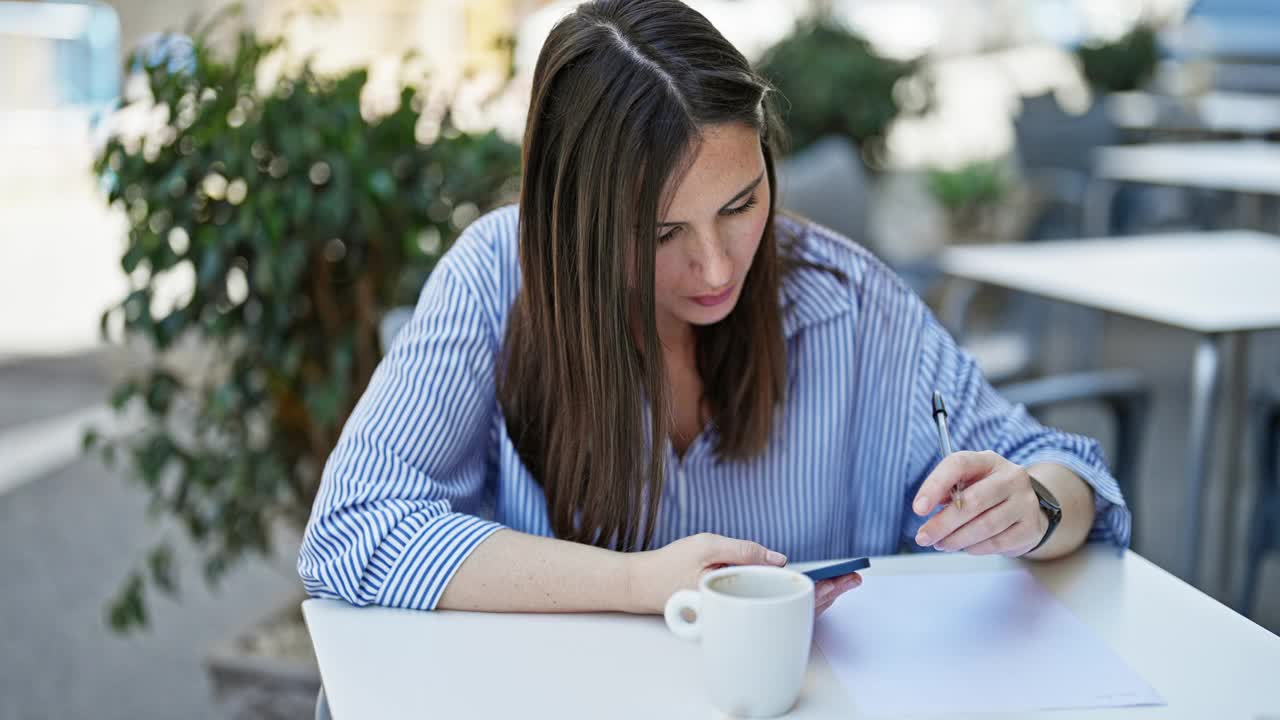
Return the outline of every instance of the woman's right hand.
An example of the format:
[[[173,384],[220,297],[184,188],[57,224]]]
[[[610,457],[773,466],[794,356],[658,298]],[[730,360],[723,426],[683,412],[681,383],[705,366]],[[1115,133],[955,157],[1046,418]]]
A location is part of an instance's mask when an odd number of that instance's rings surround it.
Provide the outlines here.
[[[734,539],[709,533],[702,533],[677,540],[657,550],[623,554],[627,567],[629,612],[643,614],[662,614],[668,598],[679,589],[696,589],[701,576],[706,572],[730,565],[769,565],[781,567],[787,562],[784,555],[770,550],[755,542]]]
[[[623,554],[627,567],[627,596],[630,601],[627,611],[640,614],[662,614],[668,599],[675,591],[682,589],[696,589],[703,573],[731,565],[760,565],[785,566],[786,557],[754,542],[734,539],[709,533],[702,533],[675,541],[657,550]],[[820,614],[845,592],[859,586],[863,579],[856,573],[815,582],[815,613]]]

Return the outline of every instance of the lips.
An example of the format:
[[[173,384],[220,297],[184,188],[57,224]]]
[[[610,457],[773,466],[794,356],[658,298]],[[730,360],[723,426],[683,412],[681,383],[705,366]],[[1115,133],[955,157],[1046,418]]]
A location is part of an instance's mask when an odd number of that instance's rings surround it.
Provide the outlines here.
[[[721,293],[716,295],[710,295],[698,296],[689,298],[694,302],[705,307],[711,307],[722,304],[730,299],[736,286],[731,286]]]

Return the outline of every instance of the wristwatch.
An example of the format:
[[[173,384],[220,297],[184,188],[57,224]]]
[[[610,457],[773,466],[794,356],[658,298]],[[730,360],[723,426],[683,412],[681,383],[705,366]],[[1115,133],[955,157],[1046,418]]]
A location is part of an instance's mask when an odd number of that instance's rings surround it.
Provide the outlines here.
[[[1048,521],[1048,527],[1040,541],[1028,553],[1036,551],[1048,541],[1061,521],[1062,513],[1061,505],[1053,494],[1033,476],[1028,475],[1033,489],[1038,498],[1040,508],[1045,514]]]

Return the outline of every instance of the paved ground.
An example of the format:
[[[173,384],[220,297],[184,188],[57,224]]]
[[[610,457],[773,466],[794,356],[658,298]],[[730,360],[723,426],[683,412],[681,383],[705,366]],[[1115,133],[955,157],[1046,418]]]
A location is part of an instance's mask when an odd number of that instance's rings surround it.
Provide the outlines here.
[[[104,352],[93,352],[60,357],[0,359],[0,428],[0,432],[19,426],[68,414],[75,410],[106,402],[111,354]]]
[[[206,651],[257,616],[292,599],[300,591],[292,567],[294,546],[284,545],[282,557],[271,563],[256,562],[231,575],[217,591],[208,591],[194,571],[193,551],[182,545],[179,563],[184,566],[183,593],[179,603],[161,598],[152,603],[153,621],[149,631],[126,638],[112,634],[104,624],[104,606],[134,561],[165,531],[147,520],[143,492],[90,460],[73,459],[58,469],[0,493],[0,577],[5,579],[0,594],[0,718],[7,720],[59,720],[77,718],[112,720],[212,720],[221,716],[210,694],[202,664]],[[25,362],[0,366],[0,412],[12,430],[27,421],[53,416],[78,403],[100,403],[102,386],[92,360],[82,358],[51,364]],[[41,389],[47,391],[49,406],[40,406]],[[12,398],[27,398],[32,402],[19,405]]]

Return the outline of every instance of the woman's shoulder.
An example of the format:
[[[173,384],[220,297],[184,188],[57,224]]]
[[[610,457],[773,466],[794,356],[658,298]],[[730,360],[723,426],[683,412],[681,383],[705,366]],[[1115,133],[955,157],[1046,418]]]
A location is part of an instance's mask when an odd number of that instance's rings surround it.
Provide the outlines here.
[[[492,268],[496,265],[509,264],[518,265],[518,205],[512,204],[496,208],[482,215],[466,227],[441,259],[441,263],[474,267]]]
[[[519,281],[518,237],[518,206],[513,204],[497,208],[483,215],[467,226],[439,261],[435,272],[445,270],[462,283],[477,300],[494,314],[494,319],[500,326],[518,289]]]
[[[856,284],[870,272],[879,272],[887,270],[876,256],[864,247],[846,236],[819,223],[788,212],[777,214],[776,221],[780,246],[793,257],[809,263],[838,270]]]
[[[783,291],[794,318],[787,318],[788,326],[802,326],[845,313],[852,315],[868,307],[912,302],[914,294],[902,279],[868,249],[838,232],[800,216],[780,213],[775,220],[781,250],[793,260],[793,270],[783,278]]]

